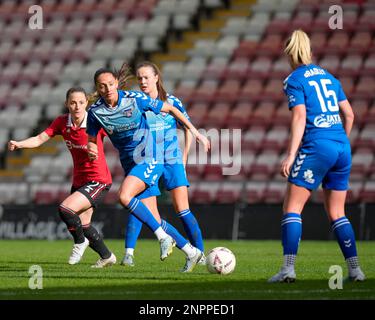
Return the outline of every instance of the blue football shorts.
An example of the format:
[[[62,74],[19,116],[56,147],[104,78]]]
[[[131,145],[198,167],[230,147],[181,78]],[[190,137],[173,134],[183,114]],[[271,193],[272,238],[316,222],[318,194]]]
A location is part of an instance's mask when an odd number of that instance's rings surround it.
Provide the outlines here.
[[[347,190],[349,187],[349,181],[351,166],[351,149],[350,144],[331,140],[322,139],[318,139],[302,145],[294,162],[288,179],[290,183],[312,190],[317,189],[321,183],[324,189],[335,190]]]

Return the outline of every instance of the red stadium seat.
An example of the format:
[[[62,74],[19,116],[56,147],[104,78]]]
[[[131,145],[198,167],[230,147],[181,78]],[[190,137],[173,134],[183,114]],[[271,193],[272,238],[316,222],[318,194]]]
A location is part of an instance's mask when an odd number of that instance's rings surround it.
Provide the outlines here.
[[[222,84],[218,90],[214,100],[217,102],[228,103],[232,103],[236,102],[239,95],[240,89],[240,83],[238,80],[232,79],[231,80],[227,80]]]
[[[364,54],[369,50],[372,40],[371,33],[366,31],[359,31],[354,34],[350,41],[350,45],[347,50],[351,53],[357,53]]]
[[[234,58],[244,58],[251,59],[257,52],[256,48],[257,50],[258,43],[254,41],[249,41],[245,40],[247,41],[242,41],[236,49],[234,50],[233,55]]]
[[[242,80],[246,79],[246,78],[248,74],[248,70],[250,63],[249,64],[249,59],[245,58],[237,58],[230,63],[229,63],[227,67],[222,75],[223,78],[226,79]]]
[[[197,126],[204,124],[207,117],[208,109],[208,104],[204,103],[195,103],[191,105],[187,111],[193,123]]]
[[[222,128],[226,126],[226,124],[230,110],[230,105],[226,103],[217,103],[212,107],[207,116],[205,122],[205,127],[208,128],[214,127],[215,128]],[[218,101],[222,100],[225,101],[227,100],[218,98]],[[221,91],[221,94],[224,95],[224,92]],[[217,97],[221,97],[220,95]]]
[[[245,132],[245,133],[242,137],[242,149],[245,150],[249,150],[255,152],[257,152],[261,146],[263,142],[266,132],[266,130],[264,126],[252,126],[249,130]]]
[[[356,77],[359,73],[361,69],[363,61],[362,56],[357,54],[351,54],[347,56],[341,61],[341,65],[338,71],[338,75],[339,77],[343,76]]]
[[[264,192],[264,201],[267,203],[281,203],[283,200],[285,195],[286,189],[287,184],[284,182],[278,182],[274,181],[276,182],[270,182],[266,188]]]
[[[257,125],[266,126],[266,127],[271,123],[272,123],[275,110],[276,103],[271,101],[263,101],[265,102],[260,102],[253,113],[250,119],[250,124],[253,125]]]
[[[361,201],[366,202],[374,203],[375,201],[375,181],[366,181],[364,184],[362,191],[360,193],[359,197]]]
[[[249,125],[249,120],[253,111],[253,105],[252,103],[244,102],[240,102],[235,105],[235,106],[231,111],[229,115],[227,124],[229,128],[241,128],[243,129],[248,127]]]
[[[266,187],[266,182],[247,182],[245,188],[245,198],[244,200],[248,203],[258,203],[264,201],[264,194]]]
[[[242,86],[239,97],[239,101],[254,102],[256,102],[260,100],[260,98],[261,92],[263,88],[262,81],[257,79],[250,79],[245,82],[246,83]]]

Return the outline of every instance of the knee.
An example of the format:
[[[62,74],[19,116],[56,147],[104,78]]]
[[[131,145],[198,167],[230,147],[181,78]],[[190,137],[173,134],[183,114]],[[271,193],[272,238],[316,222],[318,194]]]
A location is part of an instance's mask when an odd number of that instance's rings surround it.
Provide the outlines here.
[[[119,202],[122,206],[127,207],[128,207],[132,198],[130,195],[125,192],[120,192],[119,197]]]

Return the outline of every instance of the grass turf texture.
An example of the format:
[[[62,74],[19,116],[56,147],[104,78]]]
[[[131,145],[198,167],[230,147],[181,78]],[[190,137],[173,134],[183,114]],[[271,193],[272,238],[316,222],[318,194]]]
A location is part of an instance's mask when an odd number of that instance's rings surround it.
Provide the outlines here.
[[[225,276],[209,274],[205,266],[197,266],[192,274],[183,274],[179,272],[185,261],[184,255],[176,248],[171,256],[162,263],[159,259],[159,246],[156,240],[140,240],[137,245],[135,256],[136,267],[130,268],[119,265],[123,255],[123,240],[106,240],[107,245],[117,256],[118,263],[114,266],[102,269],[93,269],[89,267],[97,260],[97,255],[89,247],[79,264],[71,266],[66,264],[72,248],[72,241],[1,240],[0,259],[0,299],[138,299],[146,299],[150,300],[167,299],[183,300],[200,299],[208,300],[253,299],[375,299],[375,254],[373,242],[358,242],[357,246],[362,267],[367,277],[364,283],[344,283],[342,290],[331,290],[328,285],[328,280],[333,275],[328,272],[330,265],[340,265],[346,277],[347,269],[336,241],[301,241],[296,265],[297,281],[291,284],[282,283],[272,284],[267,283],[267,279],[277,272],[282,262],[282,249],[279,241],[205,241],[206,252],[217,246],[229,247],[236,254],[237,265],[233,274]],[[31,265],[40,265],[43,270],[43,290],[30,290],[28,285],[31,275],[28,271]]]

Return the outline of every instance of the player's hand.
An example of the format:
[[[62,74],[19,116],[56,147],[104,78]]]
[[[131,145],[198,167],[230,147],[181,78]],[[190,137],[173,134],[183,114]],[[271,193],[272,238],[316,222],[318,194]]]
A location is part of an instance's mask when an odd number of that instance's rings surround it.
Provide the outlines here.
[[[210,142],[207,137],[206,137],[203,135],[199,133],[196,136],[196,140],[200,143],[204,145],[204,149],[207,153],[210,148]]]
[[[289,155],[282,161],[280,170],[280,174],[284,177],[288,177],[290,173],[291,166],[292,166],[295,159],[295,156]]]
[[[13,151],[19,149],[19,145],[17,141],[11,140],[8,143],[8,149],[9,151]]]
[[[87,150],[88,152],[88,156],[90,161],[93,161],[98,159],[98,152],[97,147],[96,145],[92,143],[88,143]]]

